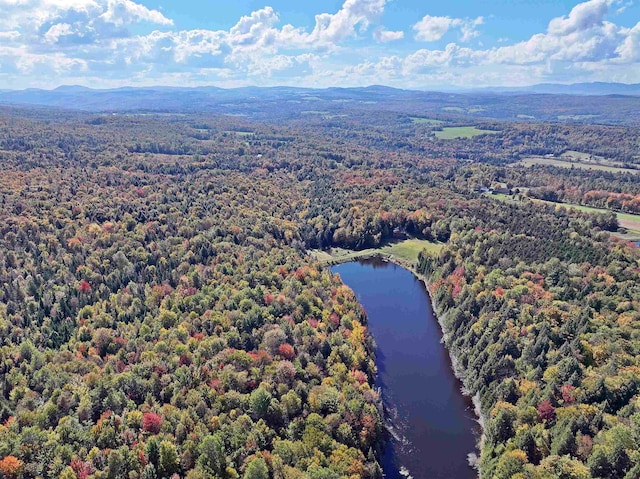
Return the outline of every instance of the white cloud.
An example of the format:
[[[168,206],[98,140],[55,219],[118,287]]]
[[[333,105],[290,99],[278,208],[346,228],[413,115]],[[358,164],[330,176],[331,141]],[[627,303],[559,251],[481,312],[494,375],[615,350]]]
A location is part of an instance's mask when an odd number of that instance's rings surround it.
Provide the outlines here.
[[[612,3],[600,0],[591,0],[576,6],[568,15],[551,20],[546,32],[533,35],[529,39],[512,44],[485,49],[465,48],[450,42],[444,49],[421,49],[403,56],[382,57],[375,61],[368,60],[345,68],[334,76],[346,84],[352,83],[367,84],[384,79],[391,84],[418,87],[442,84],[465,86],[498,85],[502,84],[523,85],[544,81],[615,81],[640,82],[640,22],[630,29],[606,20]],[[455,19],[444,17],[427,17],[415,27],[423,41],[433,41],[441,39],[447,31],[462,24]],[[479,25],[483,19],[476,19]]]
[[[230,30],[228,36],[230,42],[241,45],[254,44],[258,42],[269,43],[274,40],[274,36],[269,34],[277,31],[274,28],[279,20],[278,14],[274,11],[272,7],[267,7],[253,12],[247,16],[243,16]]]
[[[627,63],[636,62],[640,62],[640,21],[633,28],[629,29],[623,42],[622,42],[617,46],[616,51],[621,61]]]
[[[428,42],[432,42],[440,40],[448,31],[454,28],[460,29],[461,33],[460,41],[466,42],[479,35],[476,27],[483,24],[483,17],[479,17],[475,19],[468,19],[454,18],[446,16],[435,16],[425,15],[420,21],[413,25],[413,29],[416,33],[414,37],[418,40]]]
[[[489,54],[491,60],[497,63],[503,63],[526,64],[549,61],[570,62],[591,62],[617,59],[622,59],[621,46],[633,42],[631,30],[604,20],[611,4],[609,0],[591,0],[575,6],[568,16],[552,19],[549,24],[547,32],[534,35],[528,40],[492,50]]]
[[[460,20],[442,16],[438,17],[427,15],[412,27],[416,32],[416,39],[427,42],[431,42],[440,40],[456,22],[460,22]]]
[[[398,40],[404,38],[404,31],[391,31],[387,30],[382,27],[378,28],[378,29],[374,30],[373,35],[375,40],[380,43],[385,43]]]
[[[61,36],[67,36],[72,34],[73,32],[71,25],[64,23],[59,23],[53,25],[44,35],[45,41],[49,43],[57,43]]]
[[[369,25],[377,20],[383,12],[387,0],[346,0],[340,10],[334,14],[325,13],[316,15],[315,19],[316,23],[314,29],[309,36],[309,41],[322,43],[331,42],[338,42],[346,38],[354,35],[357,27],[359,27],[360,31],[365,31]]]
[[[20,37],[20,32],[14,30],[12,31],[4,31],[0,32],[0,41],[5,42],[13,42],[17,41]]]
[[[130,0],[108,0],[106,10],[99,18],[107,23],[111,23],[117,26],[127,25],[140,22],[148,22],[161,25],[173,25],[173,21],[165,17],[162,13],[157,10],[151,10],[143,5],[134,2]]]
[[[141,22],[147,22],[160,25],[170,25],[174,23],[157,10],[153,10],[131,0],[0,0],[0,26],[8,26],[13,29],[19,29],[25,31],[36,32],[45,26],[57,23],[108,23],[119,27]]]
[[[574,7],[568,16],[555,18],[550,21],[548,29],[549,34],[561,36],[570,34],[578,31],[582,31],[602,25],[605,16],[608,12],[610,6],[614,0],[591,0],[580,4]]]
[[[477,37],[480,34],[476,27],[484,24],[484,18],[481,16],[473,20],[466,20],[462,22],[461,29],[461,33],[460,42],[467,42],[473,38]]]

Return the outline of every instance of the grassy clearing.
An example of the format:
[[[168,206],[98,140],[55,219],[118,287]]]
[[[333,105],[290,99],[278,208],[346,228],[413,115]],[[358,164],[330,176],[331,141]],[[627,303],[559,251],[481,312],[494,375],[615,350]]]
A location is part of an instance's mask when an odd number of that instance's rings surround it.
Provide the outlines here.
[[[444,123],[444,121],[440,120],[433,119],[421,117],[410,117],[412,123],[417,124],[424,124],[432,126],[438,126]]]
[[[629,173],[636,174],[640,173],[640,170],[625,168],[608,164],[591,163],[576,161],[569,161],[556,158],[552,158],[534,156],[530,157],[524,158],[515,164],[530,167],[535,165],[554,166],[564,168],[576,168],[588,170],[612,172],[615,173]]]
[[[489,193],[488,196],[498,199],[502,201],[515,201],[513,195],[511,195],[500,193]]]
[[[598,161],[599,160],[605,160],[603,156],[592,155],[588,153],[572,150],[568,150],[560,155],[561,158],[569,160],[579,161],[586,162],[594,160]]]
[[[573,204],[557,203],[541,200],[535,200],[538,201],[558,205],[582,211],[586,212],[597,213],[604,213],[611,212],[610,210],[599,208]],[[619,212],[615,212],[615,213],[619,220],[623,220],[640,223],[640,215]]]
[[[424,240],[414,239],[410,239],[387,245],[381,248],[382,252],[390,254],[392,256],[397,257],[410,262],[416,262],[421,251],[425,249],[430,252],[438,253],[443,246],[443,243],[437,243]]]
[[[558,120],[577,120],[575,121],[590,119],[595,118],[599,115],[584,114],[586,115],[558,115]]]
[[[400,262],[412,264],[416,263],[420,252],[424,249],[428,251],[438,253],[444,244],[424,240],[414,239],[408,239],[402,241],[390,243],[378,248],[372,248],[359,251],[348,250],[341,248],[333,248],[327,251],[319,250],[312,250],[310,253],[314,259],[324,264],[335,264],[344,263],[376,256],[385,256]]]
[[[249,136],[254,135],[254,132],[248,131],[242,131],[226,130],[228,131],[224,131],[224,133],[237,135],[238,136]]]
[[[617,212],[605,209],[566,203],[558,203],[536,199],[530,199],[530,201],[549,204],[579,211],[594,213],[607,213],[612,212],[616,214],[619,225],[627,230],[627,233],[612,233],[613,235],[622,239],[633,241],[640,240],[640,215]],[[520,201],[515,196],[486,194],[489,197],[494,198],[500,201],[509,202],[516,202]]]
[[[437,138],[442,139],[451,139],[468,138],[472,138],[479,135],[488,134],[495,134],[499,133],[498,131],[488,130],[483,130],[479,129],[474,126],[467,126],[463,127],[447,127],[442,129],[442,131],[436,131],[435,134]]]
[[[636,230],[628,230],[628,232],[626,233],[614,233],[614,237],[615,236],[623,240],[633,242],[640,242],[640,231]]]

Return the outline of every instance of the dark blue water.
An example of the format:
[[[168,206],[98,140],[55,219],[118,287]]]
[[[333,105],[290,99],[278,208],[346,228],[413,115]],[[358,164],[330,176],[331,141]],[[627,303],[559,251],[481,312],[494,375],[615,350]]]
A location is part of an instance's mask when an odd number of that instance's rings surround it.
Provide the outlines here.
[[[460,393],[461,384],[453,374],[448,353],[441,342],[442,334],[434,314],[426,288],[411,272],[390,263],[375,260],[358,263],[343,264],[331,268],[356,294],[367,313],[370,330],[377,344],[376,361],[378,368],[377,386],[381,388],[388,419],[386,425],[391,434],[381,461],[386,478],[405,479],[409,475],[415,479],[474,479],[477,473],[469,465],[467,456],[475,451],[477,426],[470,401]]]

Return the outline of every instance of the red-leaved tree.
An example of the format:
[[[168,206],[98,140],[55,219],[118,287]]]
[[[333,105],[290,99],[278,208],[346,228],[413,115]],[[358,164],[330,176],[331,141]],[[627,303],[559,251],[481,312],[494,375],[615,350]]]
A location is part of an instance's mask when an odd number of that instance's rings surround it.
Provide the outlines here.
[[[90,293],[92,289],[90,284],[85,280],[82,280],[80,283],[78,288],[80,292],[85,294]]]
[[[537,409],[540,419],[548,422],[553,420],[555,417],[555,408],[549,400],[544,400],[539,404]]]
[[[153,434],[159,434],[160,430],[163,420],[161,416],[152,412],[148,412],[143,414],[142,426],[144,431],[149,432]]]
[[[284,343],[285,344],[281,344],[278,348],[278,354],[284,358],[290,360],[294,358],[295,357],[295,353],[294,349],[290,344]]]

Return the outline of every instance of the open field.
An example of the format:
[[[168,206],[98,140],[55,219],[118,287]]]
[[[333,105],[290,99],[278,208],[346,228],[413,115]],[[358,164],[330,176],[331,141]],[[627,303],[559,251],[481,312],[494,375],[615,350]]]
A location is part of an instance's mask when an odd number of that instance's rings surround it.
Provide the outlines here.
[[[614,212],[618,219],[620,226],[629,230],[630,235],[636,238],[640,237],[640,215],[618,212]],[[610,212],[610,210],[580,205],[546,202],[548,203],[555,204],[582,211],[594,213],[603,213]],[[535,200],[539,202],[543,200]]]
[[[442,139],[447,139],[470,138],[480,135],[485,134],[495,134],[499,133],[498,131],[488,130],[483,130],[479,129],[474,126],[466,126],[464,127],[447,127],[442,129],[442,131],[436,131],[435,134],[437,138]]]
[[[420,252],[425,249],[430,252],[439,252],[442,247],[442,243],[437,243],[424,240],[414,239],[410,239],[399,242],[390,244],[385,246],[381,249],[383,253],[398,257],[407,261],[413,262],[417,261]]]
[[[640,240],[640,215],[636,215],[627,213],[617,212],[605,209],[566,203],[559,203],[537,199],[530,199],[530,201],[555,205],[570,209],[592,213],[607,213],[612,212],[616,214],[620,226],[628,230],[628,233],[613,233],[613,235],[626,240],[635,241]],[[514,196],[499,194],[488,194],[487,196],[498,200],[508,202],[516,202],[520,201]]]
[[[557,158],[551,158],[536,156],[524,158],[515,164],[527,167],[538,165],[549,166],[553,166],[565,168],[576,168],[588,170],[603,171],[618,173],[629,173],[636,174],[640,173],[640,170],[590,162],[570,161]]]
[[[339,248],[334,248],[325,251],[321,250],[313,250],[309,252],[316,260],[325,264],[337,264],[378,256],[384,256],[392,258],[408,263],[412,264],[417,261],[419,253],[424,249],[433,252],[438,252],[442,248],[443,244],[424,240],[414,239],[409,239],[391,243],[378,248],[373,248],[357,251],[350,250]]]
[[[424,124],[434,126],[438,126],[444,123],[444,121],[440,120],[433,119],[421,117],[410,117],[412,123],[417,124]]]
[[[594,118],[595,118],[599,115],[584,114],[586,115],[558,115],[558,120],[575,120],[577,121],[582,120],[586,120]]]
[[[228,130],[223,133],[232,134],[234,134],[240,136],[249,136],[254,135],[254,132],[250,131],[240,131],[232,130]]]

